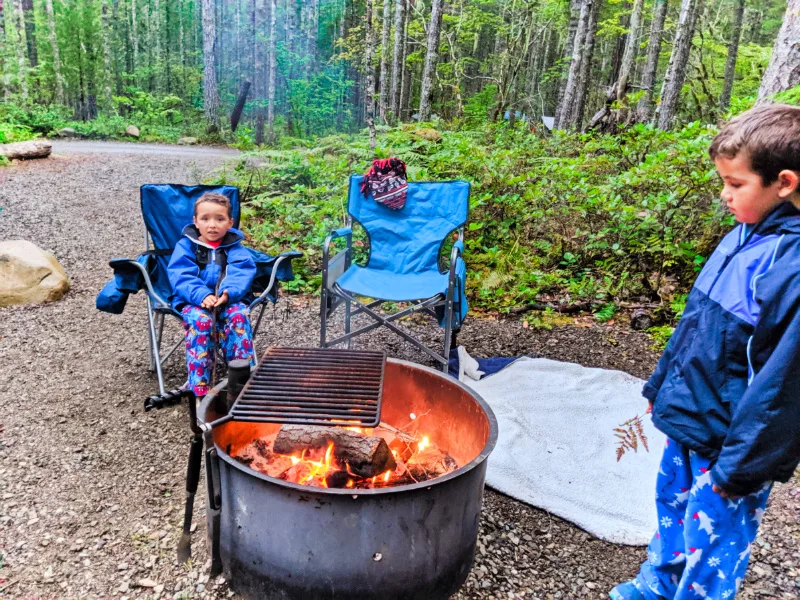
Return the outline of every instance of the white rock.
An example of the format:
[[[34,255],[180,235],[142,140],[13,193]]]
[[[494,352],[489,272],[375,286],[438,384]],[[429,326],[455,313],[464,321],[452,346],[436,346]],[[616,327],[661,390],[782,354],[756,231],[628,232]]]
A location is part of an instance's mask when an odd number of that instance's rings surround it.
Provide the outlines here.
[[[137,138],[140,136],[140,131],[137,127],[133,125],[129,125],[126,129],[126,135]]]
[[[194,145],[198,143],[198,142],[197,138],[193,137],[184,137],[177,140],[177,144],[180,145]]]
[[[34,304],[59,300],[70,288],[66,273],[53,255],[40,249],[33,243],[23,240],[0,241],[0,307],[15,305]]]

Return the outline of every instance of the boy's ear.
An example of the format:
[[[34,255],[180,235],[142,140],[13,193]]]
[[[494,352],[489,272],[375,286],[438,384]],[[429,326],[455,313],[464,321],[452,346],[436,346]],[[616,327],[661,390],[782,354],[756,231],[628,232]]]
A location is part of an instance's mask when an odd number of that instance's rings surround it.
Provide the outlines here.
[[[796,171],[785,169],[778,174],[779,187],[778,194],[780,198],[787,198],[796,192],[800,192],[800,176]]]

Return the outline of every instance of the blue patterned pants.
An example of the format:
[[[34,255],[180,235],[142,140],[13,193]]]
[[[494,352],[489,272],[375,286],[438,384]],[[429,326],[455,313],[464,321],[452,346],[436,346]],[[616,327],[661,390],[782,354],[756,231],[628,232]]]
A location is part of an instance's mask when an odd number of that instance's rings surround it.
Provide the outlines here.
[[[745,576],[751,548],[764,513],[771,488],[770,482],[753,494],[734,500],[725,499],[712,490],[709,461],[668,438],[663,455],[657,480],[656,501],[659,526],[648,548],[648,556],[635,580],[617,586],[610,595],[613,600],[730,600],[734,598]]]
[[[188,374],[188,388],[193,390],[196,396],[201,397],[208,394],[211,374],[213,353],[212,318],[211,311],[190,305],[183,308],[181,312],[184,322],[187,366]],[[224,352],[226,361],[237,359],[248,359],[253,362],[252,332],[249,316],[249,310],[243,302],[231,305],[226,305],[220,309],[217,318],[217,330],[219,334],[219,346]]]

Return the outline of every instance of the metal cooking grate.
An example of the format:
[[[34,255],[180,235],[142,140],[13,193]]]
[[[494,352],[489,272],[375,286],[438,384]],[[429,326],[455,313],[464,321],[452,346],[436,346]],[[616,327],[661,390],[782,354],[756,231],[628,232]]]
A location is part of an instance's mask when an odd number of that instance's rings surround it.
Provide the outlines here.
[[[386,356],[385,352],[332,349],[292,348],[273,347],[269,349],[258,364],[229,412],[234,421],[329,425],[351,424],[355,426],[373,427],[379,425]]]

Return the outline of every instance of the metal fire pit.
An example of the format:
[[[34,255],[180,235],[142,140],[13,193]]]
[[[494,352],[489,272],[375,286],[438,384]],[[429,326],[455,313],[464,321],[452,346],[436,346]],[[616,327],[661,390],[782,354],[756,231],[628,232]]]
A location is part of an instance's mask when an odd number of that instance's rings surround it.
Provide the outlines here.
[[[249,600],[306,600],[329,599],[356,600],[446,600],[462,586],[473,564],[488,456],[496,444],[497,424],[491,409],[475,392],[437,370],[390,358],[386,365],[381,419],[396,426],[407,426],[414,412],[418,426],[463,467],[437,479],[412,485],[364,490],[312,488],[269,477],[250,469],[229,456],[231,451],[279,428],[278,424],[228,422],[212,430],[215,451],[218,455],[221,509],[218,543],[222,569],[232,588]],[[220,417],[214,410],[216,397],[225,393],[223,381],[199,406],[199,419],[208,423]]]

